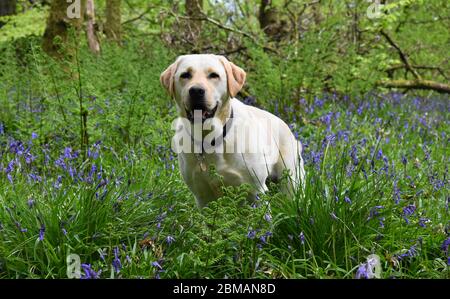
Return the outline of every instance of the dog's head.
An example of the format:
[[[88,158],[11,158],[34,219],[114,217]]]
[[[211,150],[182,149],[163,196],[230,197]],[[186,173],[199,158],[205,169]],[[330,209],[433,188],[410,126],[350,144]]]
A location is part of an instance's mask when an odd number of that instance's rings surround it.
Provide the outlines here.
[[[229,99],[237,94],[241,89],[245,81],[246,73],[240,68],[222,56],[207,54],[199,54],[197,55],[185,55],[181,56],[161,74],[160,80],[162,84],[176,101],[180,115],[193,121],[195,109],[201,111],[202,119],[205,120],[214,117],[218,117],[222,122],[227,116]]]

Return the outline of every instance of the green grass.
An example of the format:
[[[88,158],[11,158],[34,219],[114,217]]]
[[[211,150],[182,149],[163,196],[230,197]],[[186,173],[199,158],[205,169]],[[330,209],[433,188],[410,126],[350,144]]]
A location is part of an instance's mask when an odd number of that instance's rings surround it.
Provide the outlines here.
[[[88,264],[104,278],[354,278],[359,266],[371,254],[377,254],[381,259],[382,278],[450,278],[448,255],[441,247],[449,237],[449,196],[448,187],[449,143],[449,96],[403,96],[399,94],[335,95],[326,94],[306,99],[270,99],[255,93],[259,104],[283,117],[303,143],[307,180],[305,190],[288,199],[273,186],[252,205],[241,205],[247,187],[225,188],[224,197],[200,211],[179,173],[177,160],[170,151],[171,122],[176,116],[173,106],[159,85],[159,74],[174,56],[156,45],[105,48],[102,57],[94,58],[82,51],[81,55],[82,104],[88,113],[89,152],[84,160],[80,142],[79,82],[67,79],[67,70],[55,64],[47,64],[37,47],[30,45],[35,50],[19,64],[8,49],[3,56],[5,67],[0,76],[0,204],[0,278],[67,278],[67,255],[78,254],[82,263]],[[250,76],[250,90],[263,90],[264,83]],[[279,103],[293,103],[285,108]]]

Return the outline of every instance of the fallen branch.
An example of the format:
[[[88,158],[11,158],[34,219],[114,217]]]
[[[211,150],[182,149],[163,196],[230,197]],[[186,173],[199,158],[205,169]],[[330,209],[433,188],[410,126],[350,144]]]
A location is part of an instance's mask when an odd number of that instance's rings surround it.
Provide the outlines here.
[[[416,69],[421,70],[425,70],[436,71],[447,80],[448,80],[448,76],[445,73],[442,68],[433,66],[416,65],[412,65],[413,68]],[[386,69],[386,72],[396,71],[397,70],[405,68],[405,65],[401,64],[395,64],[397,65],[392,65],[392,66]]]
[[[420,79],[414,80],[395,80],[385,81],[385,80],[377,82],[377,85],[388,88],[399,88],[414,89],[431,90],[436,91],[440,93],[445,93],[450,94],[450,85],[445,84],[433,81]]]

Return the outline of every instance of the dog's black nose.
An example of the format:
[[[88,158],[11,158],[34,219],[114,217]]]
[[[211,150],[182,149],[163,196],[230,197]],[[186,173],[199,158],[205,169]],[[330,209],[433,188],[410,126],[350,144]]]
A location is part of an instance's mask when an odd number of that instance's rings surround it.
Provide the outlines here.
[[[204,89],[200,87],[191,87],[189,90],[189,95],[193,98],[203,98],[205,94],[205,89]]]

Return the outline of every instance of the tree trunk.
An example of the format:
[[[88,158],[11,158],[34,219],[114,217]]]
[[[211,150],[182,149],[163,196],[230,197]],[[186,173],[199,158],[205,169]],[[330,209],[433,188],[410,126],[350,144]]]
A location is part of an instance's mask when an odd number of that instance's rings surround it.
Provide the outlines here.
[[[108,39],[115,42],[120,43],[121,39],[121,0],[106,0],[106,17],[105,32]]]
[[[314,22],[317,28],[319,28],[322,21],[321,2],[320,0],[316,2],[318,3],[313,4],[312,7],[311,6]]]
[[[89,48],[94,54],[98,54],[100,51],[100,44],[96,33],[95,22],[95,9],[94,0],[87,0],[86,7],[86,20],[87,18],[86,30]]]
[[[16,13],[16,9],[17,1],[15,0],[1,0],[0,3],[0,16],[4,16],[13,15]],[[0,23],[0,27],[1,27],[5,24],[1,22]]]
[[[202,26],[202,22],[203,21],[199,20],[202,16],[201,12],[203,8],[203,0],[186,0],[185,4],[186,14],[188,17],[193,19],[188,21],[188,34],[187,39],[195,44],[198,43],[199,38],[201,31]]]
[[[260,27],[268,37],[272,40],[279,41],[289,34],[289,27],[286,21],[282,17],[282,13],[274,7],[272,5],[272,0],[262,0],[260,3],[258,20],[259,20]]]
[[[270,25],[269,14],[270,7],[271,3],[271,0],[261,0],[260,6],[259,9],[259,14],[258,18],[260,26],[260,28],[266,31]]]
[[[79,33],[82,26],[85,8],[86,0],[74,0],[72,3],[59,0],[52,0],[50,8],[50,13],[47,20],[47,24],[43,39],[43,48],[46,53],[56,58],[62,58],[67,55],[69,58],[72,56],[75,46],[69,46],[70,38],[69,32],[70,33],[72,29],[76,37]]]
[[[17,1],[15,0],[2,0],[0,3],[0,16],[14,15],[16,13],[16,9]]]

